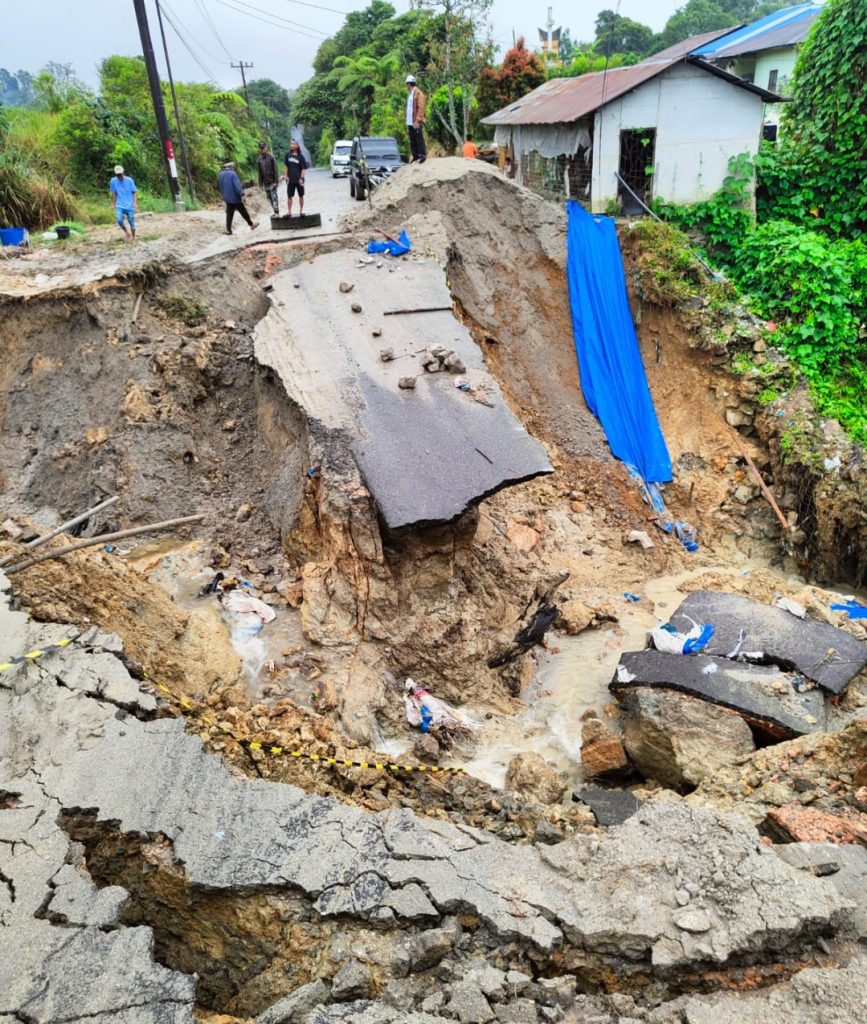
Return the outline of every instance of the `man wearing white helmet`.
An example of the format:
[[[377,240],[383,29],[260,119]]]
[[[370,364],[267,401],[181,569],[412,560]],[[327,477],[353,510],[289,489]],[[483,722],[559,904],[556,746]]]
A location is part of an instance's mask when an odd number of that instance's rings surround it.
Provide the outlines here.
[[[426,120],[426,96],[417,86],[415,77],[410,74],[405,79],[408,90],[406,110],[406,122],[409,139],[412,162],[424,162],[426,158],[426,149],[423,131],[423,126]]]

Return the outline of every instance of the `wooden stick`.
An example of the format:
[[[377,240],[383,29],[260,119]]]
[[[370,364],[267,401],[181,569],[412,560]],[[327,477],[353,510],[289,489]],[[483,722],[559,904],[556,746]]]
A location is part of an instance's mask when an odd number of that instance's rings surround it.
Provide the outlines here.
[[[65,547],[33,557],[15,565],[6,570],[7,575],[15,573],[43,561],[61,557],[71,552],[100,544],[146,533],[159,531],[173,527],[199,521],[205,518],[204,514],[197,514],[191,516],[183,517],[148,525],[131,528],[109,534],[105,534],[69,545]]]
[[[376,229],[387,239],[392,242],[396,244],[401,245],[400,241],[389,234],[381,228]]]
[[[729,429],[736,446],[758,483],[763,494],[771,506],[786,533],[790,532],[791,527],[779,507],[771,491],[763,479],[758,469],[748,453],[739,435],[734,430]]]
[[[432,312],[446,311],[453,312],[453,306],[439,306],[437,307],[428,307],[404,309],[387,310],[382,314],[385,316]]]
[[[140,292],[136,300],[133,313],[132,312],[131,323],[135,324],[137,319],[144,292]]]
[[[26,547],[32,549],[40,546],[60,534],[72,528],[96,513],[114,504],[119,500],[119,496],[114,496],[66,521],[49,533],[27,542]],[[15,552],[0,559],[0,567],[9,563],[15,556]]]

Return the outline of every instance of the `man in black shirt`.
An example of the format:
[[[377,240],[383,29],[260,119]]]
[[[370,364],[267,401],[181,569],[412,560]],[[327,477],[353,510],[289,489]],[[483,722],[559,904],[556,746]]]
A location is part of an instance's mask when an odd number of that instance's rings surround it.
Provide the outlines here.
[[[288,205],[288,216],[292,215],[293,198],[297,191],[299,197],[300,215],[303,215],[305,189],[304,185],[307,163],[297,140],[292,140],[289,151],[285,158]]]
[[[258,169],[259,183],[264,190],[272,206],[275,215],[279,215],[278,182],[278,171],[275,158],[270,152],[266,142],[260,142],[259,147]]]

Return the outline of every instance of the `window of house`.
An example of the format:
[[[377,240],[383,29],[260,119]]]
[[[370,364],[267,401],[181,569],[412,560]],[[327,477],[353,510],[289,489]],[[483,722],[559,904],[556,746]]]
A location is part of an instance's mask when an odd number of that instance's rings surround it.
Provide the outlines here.
[[[773,69],[769,71],[768,81],[768,85],[767,87],[769,91],[775,91],[777,87],[778,77],[778,69]]]

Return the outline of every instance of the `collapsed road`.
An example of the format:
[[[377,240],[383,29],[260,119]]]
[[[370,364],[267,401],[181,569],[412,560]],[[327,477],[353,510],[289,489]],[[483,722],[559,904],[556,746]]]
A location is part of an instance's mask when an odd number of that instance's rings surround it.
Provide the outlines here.
[[[294,1024],[475,1022],[609,1024],[859,1020],[867,991],[864,878],[867,874],[867,634],[858,621],[830,608],[838,596],[804,581],[779,545],[779,526],[748,478],[721,420],[736,379],[707,352],[695,315],[647,299],[656,254],[623,245],[642,352],[676,470],[665,500],[697,526],[702,548],[693,555],[649,523],[646,507],[581,399],[565,285],[564,212],[472,161],[438,160],[402,169],[337,235],[213,246],[194,219],[178,260],[160,240],[118,261],[48,256],[2,297],[8,353],[0,368],[6,553],[21,561],[27,542],[110,495],[119,499],[75,528],[83,537],[200,513],[204,522],[141,546],[101,545],[0,578],[0,1024],[105,1021]],[[553,579],[552,650],[528,649],[501,667],[489,667]],[[436,697],[472,729],[413,728],[404,704],[408,676],[418,702]],[[715,628],[704,648],[685,655],[642,649],[663,623],[684,634],[696,623]],[[366,240],[382,225],[413,240],[409,256],[370,258]],[[218,571],[262,617],[253,625],[206,589]],[[759,434],[744,426],[744,443],[765,472],[771,464]]]

